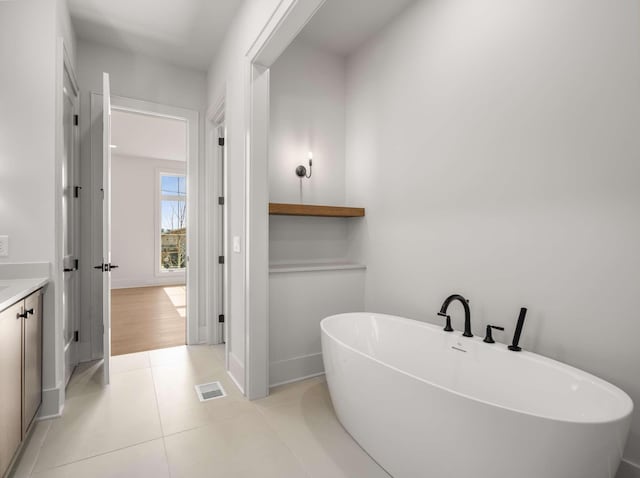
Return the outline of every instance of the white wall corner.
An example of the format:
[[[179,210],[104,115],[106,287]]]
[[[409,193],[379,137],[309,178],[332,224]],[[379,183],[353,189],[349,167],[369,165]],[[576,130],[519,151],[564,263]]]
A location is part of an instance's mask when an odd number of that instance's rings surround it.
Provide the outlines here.
[[[199,326],[198,337],[198,343],[201,344],[208,344],[208,325],[201,325]]]
[[[270,363],[270,370],[269,375],[270,383],[270,387],[281,385],[310,378],[324,373],[324,365],[321,353],[312,354],[274,362]]]
[[[234,382],[240,391],[244,394],[245,390],[244,384],[245,370],[244,366],[237,356],[231,352],[228,355],[228,374]]]
[[[42,399],[42,403],[38,415],[38,419],[41,420],[60,417],[62,414],[64,407],[64,397],[62,384],[58,384],[58,387],[43,390]]]

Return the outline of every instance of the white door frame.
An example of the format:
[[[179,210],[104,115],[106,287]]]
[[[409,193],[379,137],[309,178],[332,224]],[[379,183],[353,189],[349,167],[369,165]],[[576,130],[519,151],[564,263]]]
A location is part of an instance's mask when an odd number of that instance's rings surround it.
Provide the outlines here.
[[[226,145],[222,148],[218,143],[219,138],[226,138],[225,113],[225,100],[223,95],[213,108],[208,111],[206,117],[207,156],[205,193],[206,210],[206,249],[205,253],[206,267],[206,285],[205,306],[207,319],[208,339],[209,344],[229,343],[229,307],[228,266],[229,262],[228,211],[228,196],[224,197],[228,190]],[[221,334],[218,317],[222,313],[225,318],[224,335]],[[220,265],[217,258],[221,255],[225,258],[224,264]],[[225,346],[225,367],[228,362],[226,356],[229,348]],[[224,204],[220,205],[218,201],[220,197],[224,198]]]
[[[245,393],[250,400],[266,397],[269,392],[269,218],[268,210],[269,196],[268,169],[269,121],[269,69],[323,4],[326,0],[282,0],[245,55],[245,110],[247,144],[245,152],[246,178],[246,203],[245,207],[246,233],[245,309],[246,313],[245,342]]]
[[[111,95],[112,109],[182,120],[187,122],[188,139],[187,146],[187,248],[188,264],[186,277],[187,283],[187,319],[186,342],[190,345],[206,342],[207,338],[199,328],[199,295],[200,291],[199,270],[200,264],[199,251],[200,241],[199,212],[200,195],[199,180],[200,176],[199,115],[198,111],[113,95]],[[93,220],[92,227],[92,261],[100,261],[102,254],[100,236],[101,225],[95,221],[101,220],[101,206],[97,197],[102,184],[101,171],[101,151],[102,144],[101,131],[97,131],[92,120],[91,139],[92,196],[93,200],[92,211]],[[100,309],[101,279],[97,274],[92,274],[92,292],[94,317],[92,321],[91,346],[93,359],[101,358],[103,353]],[[100,93],[91,93],[91,118],[101,114],[102,106]]]
[[[101,265],[93,269],[99,269],[102,280],[103,358],[103,385],[110,385],[111,343],[111,273],[112,267],[111,244],[111,205],[111,166],[112,162],[111,149],[111,125],[112,117],[110,81],[109,74],[103,72],[102,109],[102,198],[102,256]]]

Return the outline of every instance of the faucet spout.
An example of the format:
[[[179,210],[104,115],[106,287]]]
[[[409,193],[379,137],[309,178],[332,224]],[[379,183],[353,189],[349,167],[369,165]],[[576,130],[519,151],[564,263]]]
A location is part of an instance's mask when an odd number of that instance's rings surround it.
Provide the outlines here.
[[[468,337],[473,337],[471,330],[470,308],[468,302],[463,296],[458,294],[455,294],[448,297],[444,302],[438,315],[447,317],[447,310],[450,304],[455,301],[459,301],[463,306],[465,313],[465,323],[463,336]]]

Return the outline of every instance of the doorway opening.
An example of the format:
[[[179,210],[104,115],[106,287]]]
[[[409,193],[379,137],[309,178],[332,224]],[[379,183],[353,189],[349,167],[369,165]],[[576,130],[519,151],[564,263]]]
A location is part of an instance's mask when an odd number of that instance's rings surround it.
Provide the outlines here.
[[[112,260],[119,267],[112,275],[111,298],[111,347],[113,356],[183,345],[186,345],[187,305],[187,235],[189,230],[187,204],[191,199],[187,193],[188,131],[187,120],[120,108],[113,105],[111,119],[111,216]]]
[[[94,357],[104,359],[105,383],[109,383],[111,356],[174,346],[207,343],[206,324],[200,324],[204,316],[199,303],[201,285],[199,252],[202,212],[198,205],[200,201],[200,169],[199,116],[197,111],[110,94],[110,77],[103,73],[103,94],[91,93],[92,126],[91,131],[92,182],[96,200],[92,202],[93,257],[101,271],[93,275],[92,297],[96,310],[102,310],[93,323],[92,352]],[[129,219],[118,229],[118,209],[125,210],[125,216],[144,202],[153,204],[144,215]],[[112,285],[117,309],[123,312],[123,321],[116,317],[115,332],[112,326]],[[136,243],[132,235],[147,230],[144,242]],[[142,262],[147,272],[130,275]],[[159,158],[163,163],[149,168],[149,162]],[[136,162],[148,172],[129,168]],[[143,289],[151,298],[135,293],[134,289]],[[124,163],[129,169],[118,168],[119,161]],[[119,348],[118,341],[127,346]]]

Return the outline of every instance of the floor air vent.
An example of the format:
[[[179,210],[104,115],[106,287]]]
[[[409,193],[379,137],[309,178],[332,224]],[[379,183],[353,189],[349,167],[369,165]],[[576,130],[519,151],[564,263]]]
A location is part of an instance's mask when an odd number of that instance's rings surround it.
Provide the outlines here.
[[[220,382],[213,382],[211,383],[203,384],[195,386],[196,392],[201,402],[222,398],[226,396],[226,394]]]

